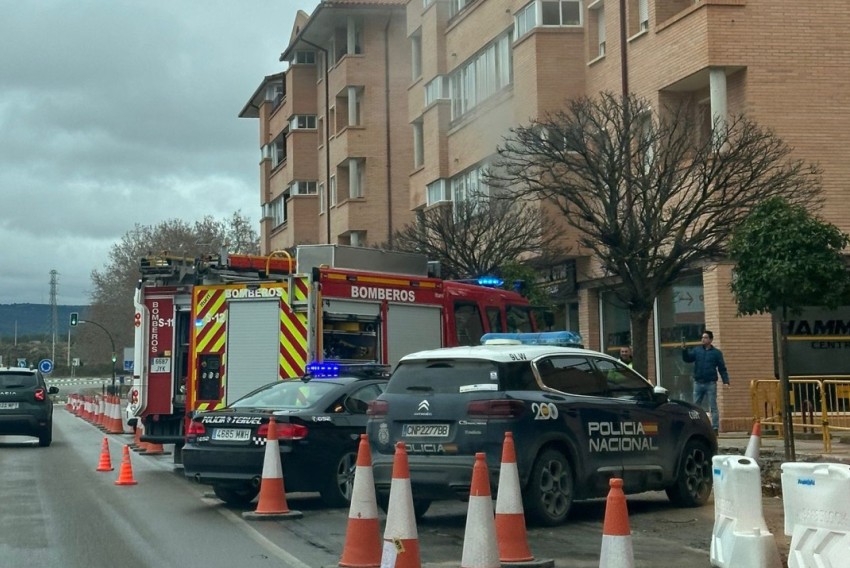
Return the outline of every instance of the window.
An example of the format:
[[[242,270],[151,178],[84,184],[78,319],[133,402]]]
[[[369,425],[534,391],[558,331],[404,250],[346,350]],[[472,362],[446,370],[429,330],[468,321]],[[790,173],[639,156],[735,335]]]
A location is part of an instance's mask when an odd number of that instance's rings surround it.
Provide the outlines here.
[[[648,30],[649,17],[648,10],[648,0],[638,0],[638,11],[639,27],[639,31],[644,31]]]
[[[411,61],[412,79],[415,80],[421,76],[422,70],[422,47],[421,30],[417,30],[411,37]]]
[[[349,198],[358,198],[363,197],[364,189],[364,181],[365,159],[359,158],[352,158],[348,160],[349,168]]]
[[[314,65],[316,64],[316,53],[313,51],[305,51],[295,51],[293,63],[297,64]]]
[[[438,100],[449,98],[447,85],[448,83],[445,76],[439,75],[425,85],[425,99],[424,103],[426,107]]]
[[[316,115],[293,115],[290,120],[290,130],[303,129],[316,129],[317,121]]]
[[[313,181],[295,181],[289,186],[290,194],[293,195],[313,195],[317,194],[317,182]]]
[[[271,102],[274,108],[280,106],[285,99],[285,88],[283,83],[275,83],[267,86],[266,96],[266,100]]]
[[[535,363],[544,386],[557,391],[569,394],[589,396],[605,396],[607,388],[607,383],[604,377],[596,371],[585,357],[577,356],[558,356],[544,359]]]
[[[508,305],[506,308],[508,327],[508,332],[519,333],[527,333],[532,332],[531,317],[530,309],[528,306]]]
[[[273,169],[278,167],[278,166],[286,161],[286,143],[284,134],[280,134],[271,144],[271,156]]]
[[[263,216],[272,220],[272,227],[276,227],[285,223],[287,219],[286,202],[288,199],[288,193],[285,192],[283,195],[279,196],[267,205],[267,210]]]
[[[339,98],[337,102],[337,106],[344,106],[346,110],[347,123],[340,126],[344,127],[351,126],[357,126],[361,125],[361,107],[363,87],[349,86],[346,90],[346,97]]]
[[[452,102],[452,119],[456,120],[512,82],[512,54],[510,44],[510,34],[507,33],[498,38],[484,49],[462,65],[449,76],[450,97]]]
[[[439,179],[427,185],[426,190],[427,195],[426,198],[426,202],[428,206],[441,202],[451,201],[451,192],[445,179]]]
[[[578,0],[541,0],[541,24],[544,26],[581,26],[581,2]]]
[[[481,314],[477,305],[463,302],[455,302],[454,307],[454,315],[456,330],[456,337],[458,345],[463,346],[470,346],[480,344],[480,340],[484,332]]]
[[[451,194],[453,203],[457,204],[465,202],[471,203],[476,209],[484,204],[489,200],[490,192],[490,187],[484,182],[483,175],[484,171],[487,166],[486,163],[472,168],[450,179]]]
[[[325,187],[324,183],[318,183],[319,206],[319,213],[324,213],[325,209]]]
[[[622,398],[633,398],[643,400],[649,400],[652,396],[652,387],[647,382],[631,369],[620,363],[601,358],[594,361],[597,368],[606,378],[608,395],[613,397]]]
[[[606,41],[605,18],[604,7],[600,7],[596,12],[597,22],[597,43],[598,47],[597,54],[600,58],[606,54]]]
[[[517,38],[521,37],[537,26],[537,2],[536,0],[523,7],[515,16],[515,29]]]
[[[464,9],[467,5],[471,4],[474,0],[449,0],[449,17],[452,18]]]
[[[486,311],[487,318],[489,327],[489,331],[493,333],[500,333],[505,331],[502,325],[501,310],[497,307],[487,307],[485,311]]]
[[[336,176],[331,176],[330,181],[330,207],[337,205],[337,183]]]
[[[414,168],[420,168],[424,163],[424,142],[423,125],[421,119],[412,123],[413,135],[414,165]]]

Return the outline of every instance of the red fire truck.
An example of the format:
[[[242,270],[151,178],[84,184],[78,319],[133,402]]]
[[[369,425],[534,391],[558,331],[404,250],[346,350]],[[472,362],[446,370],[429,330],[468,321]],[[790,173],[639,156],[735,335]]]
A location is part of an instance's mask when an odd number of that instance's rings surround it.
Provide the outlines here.
[[[428,260],[423,256],[336,245],[303,245],[296,248],[296,258],[281,252],[271,256],[223,255],[201,259],[160,256],[142,258],[135,302],[136,329],[134,383],[130,396],[131,411],[144,426],[142,441],[182,446],[186,422],[194,412],[220,408],[272,380],[302,375],[307,363],[316,361],[371,362],[394,365],[404,354],[435,347],[477,344],[484,333],[538,331],[527,299],[515,292],[428,276]]]

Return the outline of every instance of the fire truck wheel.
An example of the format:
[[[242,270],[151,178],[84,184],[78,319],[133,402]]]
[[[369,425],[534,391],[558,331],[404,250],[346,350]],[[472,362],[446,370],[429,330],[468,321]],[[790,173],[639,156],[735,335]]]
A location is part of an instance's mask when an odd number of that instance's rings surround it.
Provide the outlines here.
[[[354,476],[356,468],[357,454],[353,451],[349,451],[342,454],[335,462],[335,466],[327,482],[325,487],[321,492],[321,496],[324,503],[330,507],[342,507],[350,505],[353,489]]]
[[[258,495],[260,489],[249,486],[241,486],[213,485],[213,491],[216,496],[228,505],[237,506],[246,506],[252,502],[254,498]]]

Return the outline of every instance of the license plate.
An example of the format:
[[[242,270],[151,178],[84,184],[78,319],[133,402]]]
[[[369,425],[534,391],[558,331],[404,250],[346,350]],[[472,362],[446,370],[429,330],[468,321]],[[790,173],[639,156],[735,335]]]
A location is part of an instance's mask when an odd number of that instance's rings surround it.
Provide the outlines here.
[[[17,402],[0,402],[0,410],[6,410],[15,409],[19,408],[19,403]]]
[[[403,430],[403,437],[448,437],[449,433],[449,424],[405,424]]]
[[[228,441],[246,441],[250,439],[250,430],[242,428],[235,429],[233,428],[219,428],[213,430],[212,438],[213,440]]]

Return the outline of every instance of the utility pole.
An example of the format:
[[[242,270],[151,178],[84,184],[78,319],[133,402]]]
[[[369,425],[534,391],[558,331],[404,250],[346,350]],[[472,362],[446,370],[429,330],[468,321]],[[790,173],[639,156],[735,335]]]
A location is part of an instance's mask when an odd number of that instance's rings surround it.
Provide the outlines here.
[[[50,271],[50,295],[51,317],[51,328],[52,350],[51,361],[56,361],[56,342],[58,330],[57,303],[58,271],[54,269]]]

